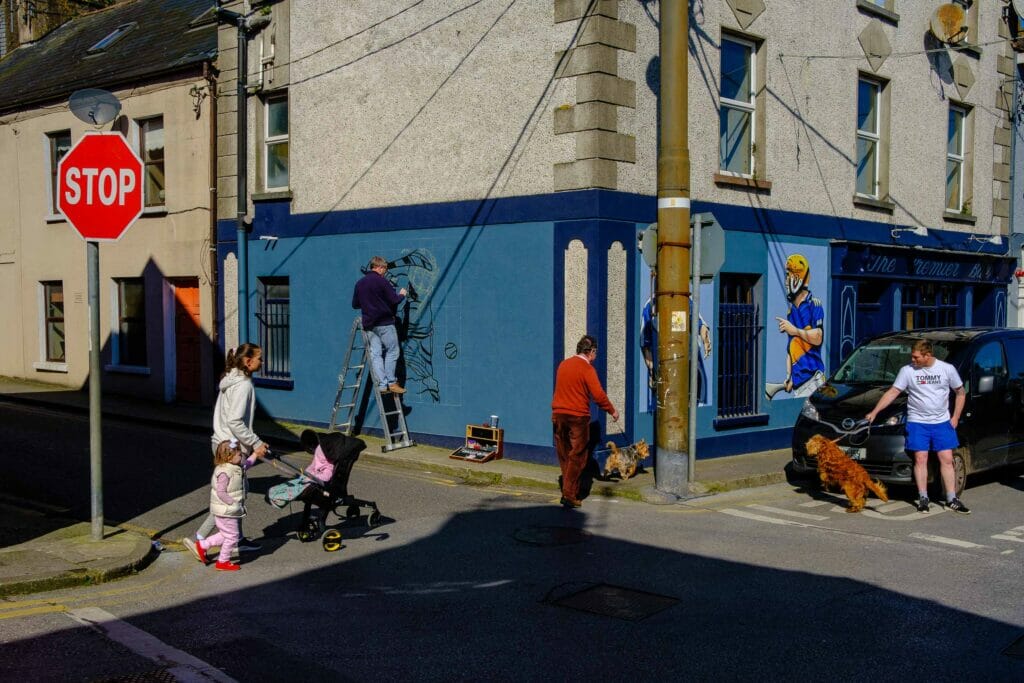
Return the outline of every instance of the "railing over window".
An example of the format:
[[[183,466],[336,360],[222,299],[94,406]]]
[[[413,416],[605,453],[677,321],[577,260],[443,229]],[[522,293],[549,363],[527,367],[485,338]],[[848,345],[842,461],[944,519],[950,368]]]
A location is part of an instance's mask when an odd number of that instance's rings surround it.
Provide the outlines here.
[[[756,384],[758,377],[759,338],[761,330],[758,306],[752,303],[720,303],[718,317],[718,415],[723,418],[738,417],[757,414],[757,399]]]
[[[262,350],[263,364],[258,376],[269,379],[290,379],[290,290],[288,278],[261,278],[259,283],[258,310],[256,314],[259,331],[259,344]]]

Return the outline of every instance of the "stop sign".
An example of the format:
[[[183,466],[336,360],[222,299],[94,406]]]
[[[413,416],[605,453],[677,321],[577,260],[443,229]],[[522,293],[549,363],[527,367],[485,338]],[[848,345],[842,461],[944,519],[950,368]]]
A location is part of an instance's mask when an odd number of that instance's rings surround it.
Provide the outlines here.
[[[58,163],[57,206],[60,211],[83,238],[90,241],[117,241],[143,211],[143,162],[120,133],[106,132],[87,132],[79,141]]]

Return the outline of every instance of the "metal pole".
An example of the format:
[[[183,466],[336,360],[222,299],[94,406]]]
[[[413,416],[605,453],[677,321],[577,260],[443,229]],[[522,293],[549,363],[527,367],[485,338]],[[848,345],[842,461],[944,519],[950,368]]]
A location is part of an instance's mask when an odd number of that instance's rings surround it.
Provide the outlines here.
[[[104,523],[102,481],[101,369],[100,364],[100,321],[99,298],[99,244],[95,241],[87,241],[87,262],[90,352],[89,357],[90,466],[91,470],[91,538],[95,541],[102,540]]]
[[[655,486],[661,492],[680,496],[688,494],[689,458],[686,452],[689,436],[689,338],[690,223],[687,78],[688,74],[688,2],[681,0],[662,0],[660,15],[660,140],[658,152],[658,239],[656,296],[658,315],[658,353],[659,381],[658,385],[657,456],[655,464]]]
[[[700,285],[702,269],[701,260],[701,236],[703,225],[703,215],[698,214],[692,222],[692,251],[691,306],[690,365],[690,393],[688,415],[689,428],[687,483],[692,484],[695,478],[696,444],[697,438],[698,374],[698,364],[700,356]]]
[[[244,17],[239,16],[237,22],[237,100],[236,104],[237,112],[237,229],[236,233],[238,262],[238,344],[248,342],[249,301],[247,243],[247,231],[245,223],[247,208],[247,97],[246,89],[247,73],[247,45],[246,26]]]

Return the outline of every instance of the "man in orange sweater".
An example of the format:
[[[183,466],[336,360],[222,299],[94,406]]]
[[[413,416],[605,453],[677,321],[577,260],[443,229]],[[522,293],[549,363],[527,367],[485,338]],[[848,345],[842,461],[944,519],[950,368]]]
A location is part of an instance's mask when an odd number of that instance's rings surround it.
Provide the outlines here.
[[[589,335],[584,335],[576,346],[577,354],[563,361],[558,367],[552,404],[552,418],[555,447],[562,473],[562,492],[561,505],[568,507],[580,507],[579,492],[581,476],[587,463],[590,421],[590,405],[591,399],[617,422],[619,414],[608,398],[592,365],[597,353],[597,340]]]

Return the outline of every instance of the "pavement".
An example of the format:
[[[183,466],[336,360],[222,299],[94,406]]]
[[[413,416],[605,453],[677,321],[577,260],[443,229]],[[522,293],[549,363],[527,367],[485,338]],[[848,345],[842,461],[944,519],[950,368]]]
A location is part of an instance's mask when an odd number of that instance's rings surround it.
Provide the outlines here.
[[[0,493],[0,597],[106,581],[140,571],[160,553],[162,541],[125,527],[105,527],[102,541],[92,540],[90,522],[67,518],[67,511]],[[450,450],[422,444],[383,453],[381,438],[361,436],[369,445],[360,460],[396,467],[443,474],[476,485],[496,485],[558,491],[559,466],[530,463],[507,458],[477,464],[450,458]],[[790,450],[784,449],[696,461],[691,494],[697,496],[785,481],[784,466],[790,461]],[[166,404],[137,398],[108,395],[102,398],[103,418],[130,420],[138,424],[209,433],[211,407],[185,404]],[[50,384],[0,377],[0,401],[36,406],[88,415],[88,392]],[[655,491],[652,465],[629,480],[594,481],[589,496],[620,497],[653,504],[676,502],[677,498]],[[306,426],[258,419],[253,428],[275,451],[285,453],[299,450],[298,435]]]

